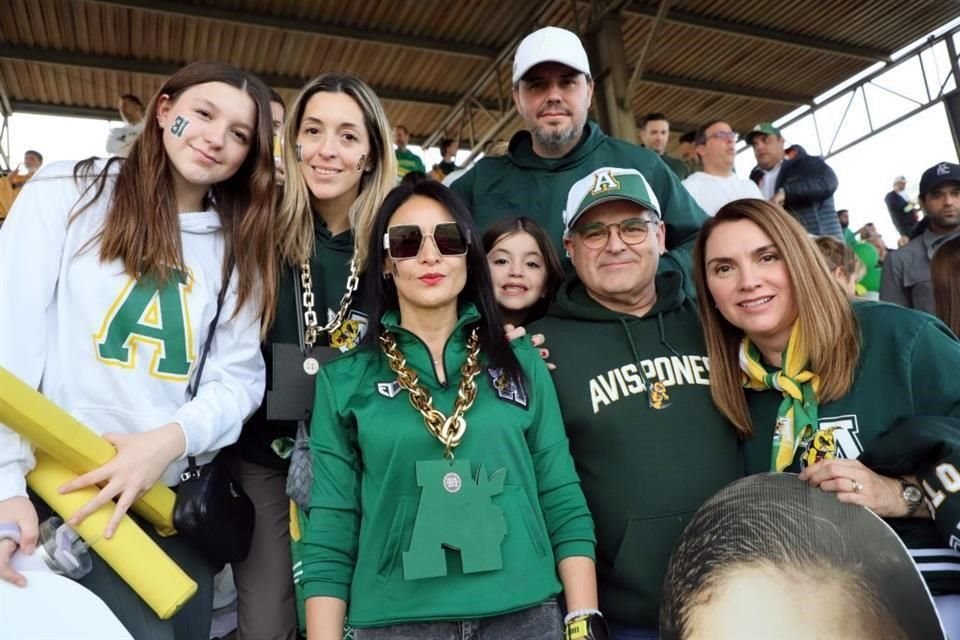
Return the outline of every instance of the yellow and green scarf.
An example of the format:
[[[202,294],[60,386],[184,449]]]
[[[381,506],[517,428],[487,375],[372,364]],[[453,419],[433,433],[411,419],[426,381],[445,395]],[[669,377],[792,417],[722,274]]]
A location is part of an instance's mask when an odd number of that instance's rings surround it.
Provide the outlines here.
[[[779,407],[771,452],[771,471],[782,471],[791,465],[801,442],[811,437],[818,427],[818,402],[819,378],[816,374],[805,369],[807,365],[807,357],[797,321],[793,326],[782,360],[781,370],[770,371],[762,364],[759,349],[746,337],[742,340],[739,357],[745,387],[756,390],[776,389],[782,392],[784,399]]]

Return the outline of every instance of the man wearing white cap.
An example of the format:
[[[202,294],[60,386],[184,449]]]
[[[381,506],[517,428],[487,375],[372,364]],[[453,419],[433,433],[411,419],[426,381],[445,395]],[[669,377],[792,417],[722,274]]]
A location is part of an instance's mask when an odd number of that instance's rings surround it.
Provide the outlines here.
[[[706,347],[695,304],[683,291],[684,274],[675,270],[656,274],[666,241],[660,201],[646,178],[633,168],[602,167],[573,184],[561,219],[565,225],[564,243],[575,271],[563,286],[546,317],[527,328],[545,337],[570,448],[596,528],[600,607],[609,624],[610,640],[656,639],[662,584],[670,554],[695,511],[715,492],[741,475],[736,432],[711,401]]]
[[[919,221],[920,206],[910,200],[906,191],[907,180],[905,176],[897,176],[894,180],[892,190],[885,195],[885,203],[892,221],[902,238],[910,239],[913,231]]]
[[[450,185],[465,201],[482,231],[504,217],[528,216],[540,223],[547,231],[558,251],[563,251],[563,223],[561,214],[567,192],[573,183],[599,167],[616,166],[635,169],[646,177],[661,205],[666,232],[666,248],[672,250],[665,260],[671,268],[689,268],[694,237],[706,218],[703,212],[656,153],[631,143],[609,137],[587,117],[593,94],[593,82],[586,53],[578,37],[572,32],[554,27],[545,27],[527,36],[518,47],[513,66],[513,99],[526,128],[511,139],[508,154],[497,158],[485,158]]]

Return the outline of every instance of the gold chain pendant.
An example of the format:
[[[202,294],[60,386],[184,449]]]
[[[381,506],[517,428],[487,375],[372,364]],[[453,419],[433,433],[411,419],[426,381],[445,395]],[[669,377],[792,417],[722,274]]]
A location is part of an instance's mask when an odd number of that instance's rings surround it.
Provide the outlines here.
[[[388,360],[389,366],[397,375],[397,381],[401,387],[408,391],[411,404],[422,415],[426,429],[445,446],[444,458],[453,459],[452,449],[459,445],[465,433],[467,425],[464,416],[475,400],[477,391],[475,379],[480,370],[479,355],[479,330],[475,327],[468,338],[467,345],[468,352],[466,360],[460,369],[462,378],[459,384],[453,413],[448,417],[433,407],[431,394],[420,384],[416,373],[409,367],[403,354],[397,345],[395,337],[389,331],[383,331],[380,337],[381,347]]]
[[[347,279],[345,291],[336,314],[325,326],[319,326],[317,313],[314,308],[315,301],[313,291],[312,277],[309,260],[300,264],[300,272],[302,295],[302,304],[304,311],[304,346],[308,349],[313,347],[320,333],[331,333],[340,327],[349,312],[352,298],[360,283],[355,253],[350,263],[350,273]],[[314,358],[308,358],[304,365],[304,369],[312,376],[319,370],[319,364]]]

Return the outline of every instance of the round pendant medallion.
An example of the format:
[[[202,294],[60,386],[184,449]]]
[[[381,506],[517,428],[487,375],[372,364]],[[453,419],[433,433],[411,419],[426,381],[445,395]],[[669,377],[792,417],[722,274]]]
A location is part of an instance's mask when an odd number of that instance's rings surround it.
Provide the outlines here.
[[[444,475],[442,482],[445,490],[450,493],[455,493],[459,492],[462,486],[462,481],[460,476],[457,473],[451,472]]]
[[[316,358],[309,357],[304,360],[303,364],[303,368],[305,372],[309,375],[315,375],[319,371],[320,365]]]

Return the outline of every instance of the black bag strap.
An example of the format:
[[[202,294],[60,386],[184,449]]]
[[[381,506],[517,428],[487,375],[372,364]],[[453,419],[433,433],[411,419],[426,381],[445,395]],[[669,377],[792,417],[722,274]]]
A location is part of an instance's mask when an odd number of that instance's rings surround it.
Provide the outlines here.
[[[235,263],[232,253],[227,266],[226,275],[219,292],[215,314],[209,326],[205,342],[201,352],[198,366],[191,386],[187,386],[191,401],[196,397],[206,360],[211,347],[214,334],[220,318],[226,293]],[[187,456],[188,470],[182,475],[182,479],[199,476],[199,470],[194,456]]]

